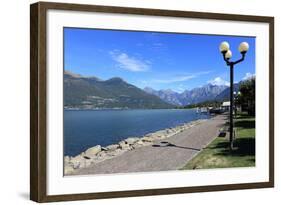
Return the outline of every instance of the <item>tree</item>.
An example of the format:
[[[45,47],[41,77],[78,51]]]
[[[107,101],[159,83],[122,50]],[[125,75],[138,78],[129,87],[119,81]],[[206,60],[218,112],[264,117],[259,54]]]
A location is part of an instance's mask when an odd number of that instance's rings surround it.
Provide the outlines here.
[[[249,115],[255,115],[255,78],[253,77],[241,83],[239,88],[240,94],[238,97],[237,102],[237,103],[242,105],[242,109],[247,111]]]

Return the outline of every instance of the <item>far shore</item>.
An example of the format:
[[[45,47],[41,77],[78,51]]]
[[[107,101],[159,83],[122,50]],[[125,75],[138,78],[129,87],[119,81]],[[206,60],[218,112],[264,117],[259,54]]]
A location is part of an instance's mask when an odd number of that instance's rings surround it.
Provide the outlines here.
[[[64,106],[64,110],[67,111],[106,111],[123,110],[186,110],[197,109],[195,108],[65,108]]]
[[[99,145],[89,148],[85,151],[73,157],[67,156],[64,157],[64,175],[71,175],[81,169],[89,167],[104,161],[110,159],[114,158],[132,150],[138,149],[138,148],[151,145],[156,141],[159,140],[167,139],[177,134],[187,130],[192,127],[208,120],[209,119],[201,119],[182,124],[172,128],[168,128],[151,133],[149,133],[141,137],[131,137],[123,140],[115,144],[113,144],[103,147]]]

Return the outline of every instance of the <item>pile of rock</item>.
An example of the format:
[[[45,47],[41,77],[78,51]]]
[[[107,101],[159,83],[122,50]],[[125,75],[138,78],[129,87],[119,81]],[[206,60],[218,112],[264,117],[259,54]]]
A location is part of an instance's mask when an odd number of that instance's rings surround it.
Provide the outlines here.
[[[73,173],[77,169],[88,167],[94,164],[96,164],[102,161],[113,158],[122,154],[125,152],[141,147],[149,145],[152,145],[154,141],[168,138],[189,128],[203,121],[204,120],[199,120],[188,123],[172,128],[170,128],[147,134],[141,138],[136,137],[128,138],[119,142],[118,144],[114,144],[103,147],[99,145],[90,148],[78,155],[74,157],[64,156],[64,171],[65,175],[69,175]]]

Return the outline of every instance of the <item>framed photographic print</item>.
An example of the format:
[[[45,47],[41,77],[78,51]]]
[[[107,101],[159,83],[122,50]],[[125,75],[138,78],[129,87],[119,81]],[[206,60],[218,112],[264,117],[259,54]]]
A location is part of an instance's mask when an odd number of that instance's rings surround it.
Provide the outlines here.
[[[31,109],[30,192],[31,200],[43,202],[184,193],[274,187],[274,17],[163,10],[40,2],[31,5],[30,33],[31,45],[30,55],[31,67]]]

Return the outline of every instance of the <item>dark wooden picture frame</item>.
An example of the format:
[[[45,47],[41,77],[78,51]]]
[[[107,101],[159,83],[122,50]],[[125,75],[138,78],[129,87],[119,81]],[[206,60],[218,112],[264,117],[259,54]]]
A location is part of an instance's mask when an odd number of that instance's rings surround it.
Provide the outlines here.
[[[135,8],[115,7],[74,4],[40,2],[31,5],[30,10],[30,107],[30,199],[34,201],[41,202],[94,199],[122,197],[143,196],[152,195],[173,194],[199,192],[245,189],[274,187],[274,18],[272,17],[225,14],[164,10]],[[49,9],[72,11],[97,12],[158,16],[207,19],[258,22],[269,23],[269,114],[269,171],[269,181],[265,182],[247,183],[220,185],[156,189],[107,192],[99,193],[94,193],[63,195],[47,195],[47,136],[46,115],[47,117],[47,82],[46,77],[47,73],[46,64],[46,35],[47,31],[46,18],[46,14]]]

